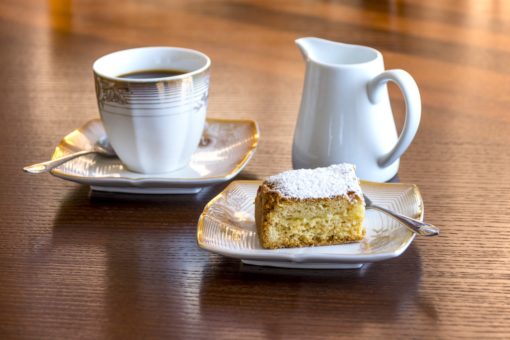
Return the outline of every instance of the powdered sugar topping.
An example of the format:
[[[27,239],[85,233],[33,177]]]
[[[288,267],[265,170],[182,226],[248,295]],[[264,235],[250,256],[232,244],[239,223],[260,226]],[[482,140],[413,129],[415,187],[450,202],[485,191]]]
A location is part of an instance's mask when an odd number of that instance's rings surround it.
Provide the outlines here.
[[[287,171],[270,177],[265,181],[274,190],[279,192],[282,196],[300,199],[313,198],[328,198],[338,196],[347,196],[348,192],[353,192],[362,198],[362,192],[357,178],[355,174],[355,168],[353,164],[342,163],[322,168],[293,170]]]

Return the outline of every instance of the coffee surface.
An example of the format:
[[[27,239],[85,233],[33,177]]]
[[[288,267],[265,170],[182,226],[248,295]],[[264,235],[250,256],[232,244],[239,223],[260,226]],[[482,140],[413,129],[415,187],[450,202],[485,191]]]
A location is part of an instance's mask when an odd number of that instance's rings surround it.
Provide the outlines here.
[[[152,70],[141,70],[128,73],[117,76],[120,78],[131,79],[144,79],[159,78],[163,78],[181,75],[186,73],[189,71],[170,69],[156,69]]]

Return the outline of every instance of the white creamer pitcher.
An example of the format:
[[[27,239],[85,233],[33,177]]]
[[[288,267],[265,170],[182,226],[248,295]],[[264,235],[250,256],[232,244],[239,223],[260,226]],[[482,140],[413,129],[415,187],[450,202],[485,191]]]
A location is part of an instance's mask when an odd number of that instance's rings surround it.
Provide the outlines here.
[[[398,173],[399,159],[409,146],[417,132],[421,115],[421,101],[419,91],[415,81],[407,72],[399,69],[385,71],[382,53],[369,47],[339,43],[317,38],[301,38],[296,41],[306,62],[306,72],[301,104],[293,142],[292,159],[294,168],[315,168],[343,162],[356,164],[356,174],[362,179],[381,182],[389,180]],[[399,137],[397,133],[386,84],[389,80],[395,82],[403,93],[406,105],[405,123]]]

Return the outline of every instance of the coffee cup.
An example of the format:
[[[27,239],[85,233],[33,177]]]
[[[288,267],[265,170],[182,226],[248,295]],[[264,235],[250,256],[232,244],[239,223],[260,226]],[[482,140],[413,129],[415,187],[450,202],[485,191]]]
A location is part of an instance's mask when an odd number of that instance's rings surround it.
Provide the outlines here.
[[[97,100],[100,113],[109,141],[124,165],[131,171],[142,173],[164,173],[179,169],[187,165],[198,145],[204,129],[208,99],[210,59],[203,53],[189,49],[173,47],[144,47],[113,52],[96,60],[93,65]]]

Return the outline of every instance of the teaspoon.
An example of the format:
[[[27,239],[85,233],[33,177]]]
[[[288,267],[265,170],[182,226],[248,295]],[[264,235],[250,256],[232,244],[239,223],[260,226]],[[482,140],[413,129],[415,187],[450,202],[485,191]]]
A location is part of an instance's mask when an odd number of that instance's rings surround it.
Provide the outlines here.
[[[400,214],[374,204],[368,197],[364,194],[366,209],[375,209],[380,211],[396,219],[402,224],[414,232],[420,235],[425,236],[434,236],[439,235],[439,228],[438,228],[431,224],[425,223],[420,221]]]
[[[104,156],[108,157],[117,156],[106,137],[96,140],[96,142],[91,150],[85,150],[70,154],[57,159],[52,160],[27,166],[22,169],[26,172],[35,174],[47,172],[60,165],[75,158],[85,155],[95,153]]]

